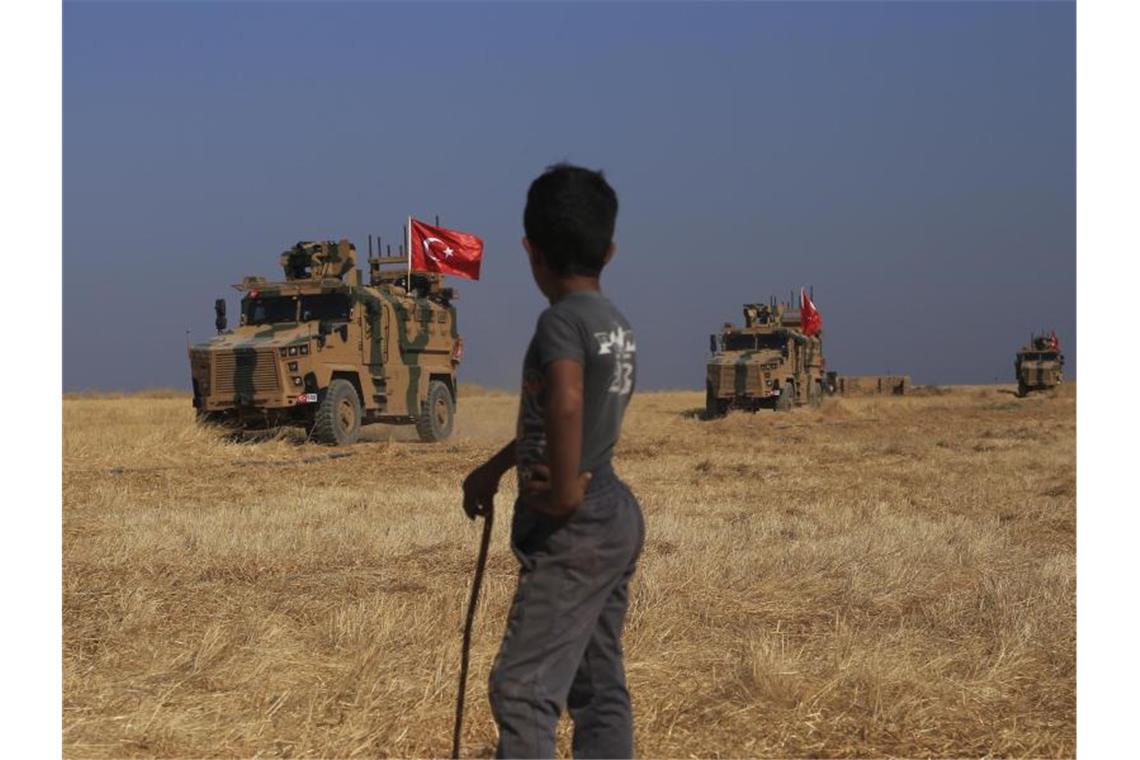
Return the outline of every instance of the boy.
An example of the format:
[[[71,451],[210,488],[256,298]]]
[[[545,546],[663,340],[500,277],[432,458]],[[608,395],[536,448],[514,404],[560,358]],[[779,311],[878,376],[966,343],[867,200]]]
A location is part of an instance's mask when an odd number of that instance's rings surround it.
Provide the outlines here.
[[[601,173],[560,163],[551,167],[531,184],[524,213],[525,247],[536,284],[552,305],[541,314],[525,359],[516,439],[469,475],[464,483],[464,508],[469,518],[489,512],[502,474],[517,467],[519,490],[511,526],[511,546],[522,566],[503,641],[490,677],[490,702],[500,733],[497,757],[554,757],[556,725],[565,706],[574,721],[573,750],[574,757],[632,758],[632,714],[625,679],[620,638],[628,601],[628,585],[645,538],[640,504],[612,469],[611,456],[636,379],[635,342],[628,322],[599,290],[599,275],[614,253],[613,238],[618,198]]]

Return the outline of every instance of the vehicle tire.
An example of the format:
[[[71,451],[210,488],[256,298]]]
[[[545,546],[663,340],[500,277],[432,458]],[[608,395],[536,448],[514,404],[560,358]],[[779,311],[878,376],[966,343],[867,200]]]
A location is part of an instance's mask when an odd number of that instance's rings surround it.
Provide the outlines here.
[[[317,442],[333,445],[344,445],[353,443],[358,439],[362,415],[360,398],[352,384],[346,380],[337,378],[332,380],[323,395],[315,412],[310,435]]]
[[[717,398],[711,385],[706,383],[706,404],[705,415],[706,419],[715,419],[725,416],[726,411],[725,404],[722,400]]]
[[[790,381],[781,386],[781,392],[775,407],[776,411],[789,411],[795,407],[795,386],[794,382]]]
[[[421,406],[421,413],[416,421],[417,432],[421,441],[426,442],[437,442],[446,439],[452,432],[454,421],[454,402],[450,390],[446,384],[437,380],[429,381],[427,397]]]
[[[1028,387],[1024,384],[1019,382],[1018,387],[1017,393],[1017,397],[1022,398],[1026,396],[1028,392]]]

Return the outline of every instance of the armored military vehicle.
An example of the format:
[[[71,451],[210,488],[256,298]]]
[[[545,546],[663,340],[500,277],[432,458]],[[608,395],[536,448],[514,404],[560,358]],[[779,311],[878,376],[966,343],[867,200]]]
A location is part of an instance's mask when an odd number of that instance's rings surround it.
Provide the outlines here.
[[[825,390],[824,361],[820,334],[806,336],[801,328],[801,311],[773,301],[766,304],[746,304],[743,308],[745,323],[742,329],[726,323],[720,335],[710,335],[711,357],[707,364],[706,381],[706,417],[722,417],[729,409],[757,410],[763,408],[786,410],[805,404],[818,405]]]
[[[1015,360],[1015,374],[1018,384],[1018,396],[1025,397],[1030,391],[1050,389],[1063,382],[1063,372],[1064,360],[1056,334],[1053,332],[1048,335],[1043,334],[1030,336],[1030,341],[1017,352]]]
[[[234,287],[242,293],[238,327],[226,331],[225,300],[215,302],[217,337],[189,348],[194,405],[201,420],[242,428],[292,425],[305,427],[315,441],[337,445],[355,442],[364,423],[414,424],[422,441],[439,441],[450,435],[457,398],[456,372],[462,357],[462,341],[457,332],[454,290],[442,287],[441,275],[408,272],[406,257],[369,257],[370,284],[362,284],[354,247],[348,240],[298,243],[279,257],[285,279],[276,281],[249,275]]]

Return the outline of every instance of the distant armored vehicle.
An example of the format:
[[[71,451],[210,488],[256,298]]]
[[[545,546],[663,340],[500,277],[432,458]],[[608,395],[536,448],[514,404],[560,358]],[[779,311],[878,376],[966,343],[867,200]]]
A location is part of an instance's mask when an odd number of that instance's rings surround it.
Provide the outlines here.
[[[1017,352],[1015,362],[1015,374],[1018,384],[1018,396],[1026,396],[1030,391],[1050,389],[1063,382],[1064,357],[1061,353],[1060,343],[1054,331],[1049,334],[1031,335],[1030,341]]]
[[[820,334],[806,336],[801,328],[801,311],[773,302],[766,304],[746,304],[743,308],[745,324],[742,329],[726,323],[720,335],[710,335],[710,349],[713,355],[708,362],[706,376],[706,417],[722,416],[730,409],[756,410],[763,408],[786,410],[798,405],[819,405],[825,386],[824,361]]]
[[[252,275],[234,287],[242,293],[239,326],[226,332],[225,300],[215,301],[217,337],[189,348],[194,405],[201,420],[242,428],[294,425],[306,428],[315,441],[344,445],[356,441],[363,423],[415,424],[422,441],[441,441],[451,433],[457,396],[457,369],[462,356],[462,341],[458,334],[453,290],[441,287],[441,275],[408,273],[406,257],[370,258],[370,285],[362,285],[354,246],[348,241],[300,242],[280,256],[285,280],[272,282]]]

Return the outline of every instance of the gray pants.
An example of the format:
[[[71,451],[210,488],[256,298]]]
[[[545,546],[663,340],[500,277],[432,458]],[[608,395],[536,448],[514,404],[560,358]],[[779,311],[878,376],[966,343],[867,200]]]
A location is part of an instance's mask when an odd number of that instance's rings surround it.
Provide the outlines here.
[[[521,564],[518,584],[501,647],[490,677],[490,702],[500,733],[497,757],[551,758],[555,751],[555,730],[564,706],[574,722],[573,756],[584,758],[630,758],[633,751],[632,713],[624,672],[621,634],[628,602],[628,586],[644,541],[644,524],[639,503],[608,466],[594,474],[582,506],[567,520],[557,521],[530,510],[521,502],[516,502],[511,534],[512,547]]]

